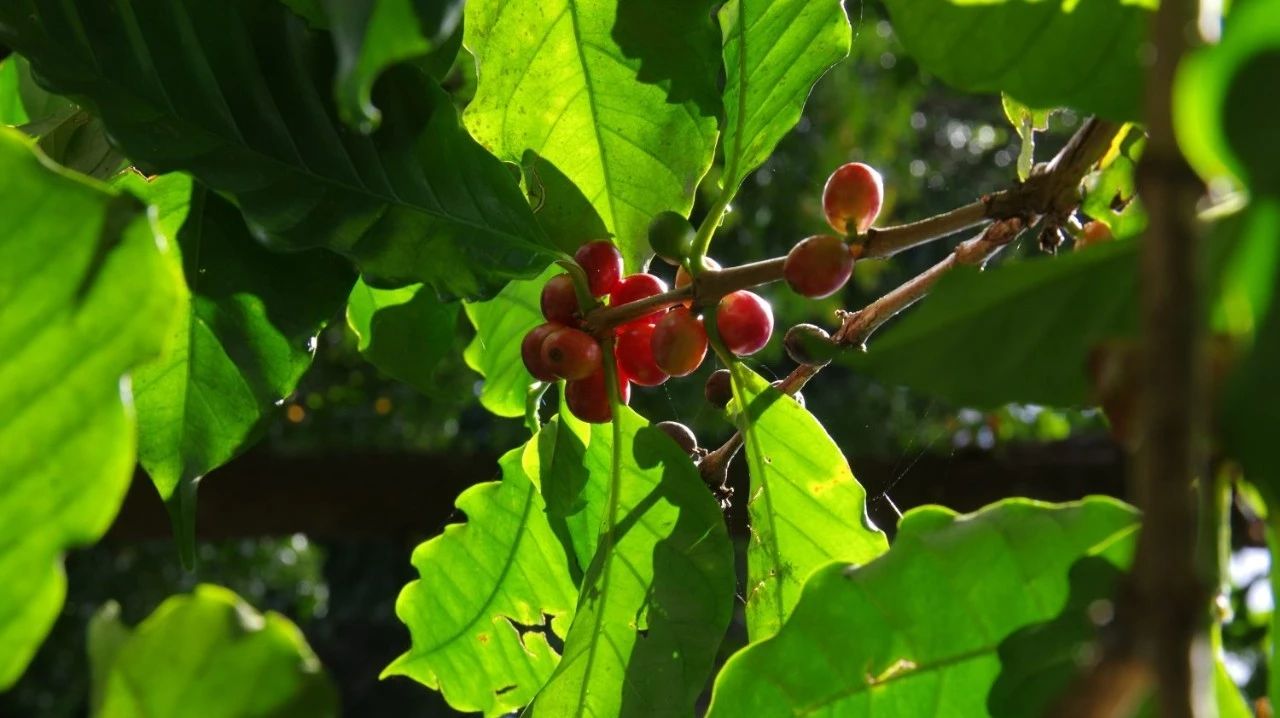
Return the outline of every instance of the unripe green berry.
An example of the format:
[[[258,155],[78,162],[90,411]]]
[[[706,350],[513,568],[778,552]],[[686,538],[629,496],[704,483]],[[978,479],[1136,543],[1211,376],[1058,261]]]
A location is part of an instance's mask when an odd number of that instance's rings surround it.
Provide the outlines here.
[[[659,214],[651,221],[648,230],[649,243],[655,254],[669,264],[678,265],[688,256],[692,248],[696,233],[690,222],[683,216],[675,212],[667,211]]]

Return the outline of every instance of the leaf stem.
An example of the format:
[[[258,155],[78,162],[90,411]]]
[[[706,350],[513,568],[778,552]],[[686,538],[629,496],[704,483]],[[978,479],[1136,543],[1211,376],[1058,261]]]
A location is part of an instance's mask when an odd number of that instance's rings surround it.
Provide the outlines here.
[[[707,256],[710,244],[715,232],[719,227],[728,208],[732,193],[727,188],[721,191],[716,201],[712,206],[697,231],[689,259],[689,270],[695,277],[700,272],[703,266],[702,260]]]

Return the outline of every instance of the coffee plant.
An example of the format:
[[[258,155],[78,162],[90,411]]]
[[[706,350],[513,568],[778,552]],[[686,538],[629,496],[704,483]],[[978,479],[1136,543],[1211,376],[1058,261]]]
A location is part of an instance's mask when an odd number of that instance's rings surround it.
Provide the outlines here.
[[[1273,433],[1280,424],[1280,159],[1274,91],[1280,78],[1280,2],[882,0],[891,28],[921,73],[1002,106],[1023,149],[1004,186],[926,219],[899,221],[891,197],[915,177],[883,175],[869,150],[808,180],[815,235],[783,238],[790,251],[737,264],[717,255],[716,238],[740,207],[739,191],[798,123],[812,86],[862,39],[862,2],[833,0],[2,0],[0,13],[0,559],[0,690],[17,682],[63,607],[63,552],[98,541],[114,519],[138,464],[169,509],[179,561],[194,566],[198,486],[255,444],[311,365],[319,332],[344,309],[367,362],[428,393],[462,311],[474,332],[464,360],[485,379],[475,401],[497,416],[522,419],[527,439],[500,457],[500,478],[464,490],[454,522],[406,556],[418,573],[395,604],[407,632],[404,655],[368,674],[412,679],[460,712],[546,716],[967,716],[1272,715],[1266,697],[1250,707],[1221,662],[1231,504],[1263,523],[1280,494]],[[1130,505],[1102,495],[1059,505],[1011,497],[968,514],[922,505],[877,526],[845,455],[798,393],[831,364],[967,408],[1100,406],[1131,457]],[[334,686],[295,625],[213,585],[173,597],[132,629],[110,603],[89,624],[92,716],[325,716],[338,712]],[[845,306],[819,325],[776,326],[771,301],[837,300],[859,269],[959,235],[944,258],[862,306]],[[702,396],[731,438],[708,446],[675,416],[640,416],[630,398],[653,388]],[[1054,112],[1079,118],[1071,137],[1036,151]],[[770,381],[755,356],[772,343],[785,347],[788,374]],[[739,555],[724,512],[733,507],[748,519]],[[750,486],[736,493],[725,478],[732,461],[745,464]],[[724,642],[733,622],[746,631],[742,648]]]

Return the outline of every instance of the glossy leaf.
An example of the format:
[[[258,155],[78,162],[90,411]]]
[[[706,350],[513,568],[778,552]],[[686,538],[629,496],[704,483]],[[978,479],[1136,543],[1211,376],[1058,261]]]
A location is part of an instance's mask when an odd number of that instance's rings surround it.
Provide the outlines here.
[[[1188,158],[1206,176],[1234,174],[1255,192],[1280,197],[1280,152],[1274,141],[1274,97],[1258,88],[1272,86],[1280,67],[1280,6],[1270,0],[1236,3],[1225,22],[1221,42],[1201,49],[1188,56],[1180,67],[1175,88],[1175,125],[1180,145]]]
[[[100,701],[91,718],[137,718],[141,716],[180,716],[187,718],[321,718],[338,716],[337,693],[298,628],[285,617],[273,611],[263,615],[225,588],[202,584],[192,593],[169,598],[131,632],[111,612],[100,614],[91,626],[89,650],[93,673],[105,682],[92,688]]]
[[[149,193],[161,219],[180,223],[177,239],[186,286],[166,354],[138,370],[135,380],[139,428],[139,460],[175,513],[176,530],[189,558],[194,532],[194,482],[239,454],[252,443],[281,400],[291,393],[312,360],[317,334],[342,304],[354,278],[349,266],[338,256],[315,251],[292,255],[272,253],[254,240],[232,204],[183,176],[169,175],[148,183],[138,179],[139,193]]]
[[[976,93],[1006,93],[1031,107],[1068,107],[1116,120],[1140,120],[1145,66],[1141,59],[1154,0],[1095,0],[1030,2],[1026,0],[993,0],[987,3],[964,0],[886,0],[892,26],[906,51],[925,70],[958,89]]]
[[[531,707],[534,716],[630,716],[689,715],[709,675],[733,610],[734,575],[732,550],[721,512],[688,457],[666,434],[651,426],[625,406],[616,415],[617,435],[612,425],[591,425],[578,449],[585,474],[579,511],[600,516],[602,523],[582,522],[575,525],[571,538],[576,546],[585,532],[598,533],[596,548],[585,573],[577,610],[565,641],[564,658]],[[542,475],[543,492],[564,475]],[[564,440],[570,441],[578,432],[565,432]],[[618,492],[611,502],[610,489]]]
[[[101,180],[109,179],[127,165],[127,159],[111,145],[101,121],[65,98],[49,93],[38,87],[31,76],[29,64],[22,57],[14,56],[0,63],[0,123],[17,126],[28,135],[39,139],[38,146],[47,157],[66,167]]]
[[[1136,193],[1136,179],[1137,163],[1145,142],[1140,132],[1127,132],[1124,139],[1113,147],[1113,151],[1098,170],[1085,177],[1081,209],[1090,217],[1107,225],[1115,238],[1137,237],[1147,226],[1147,216]]]
[[[1025,181],[1029,176],[1034,163],[1035,132],[1047,130],[1049,118],[1053,110],[1043,110],[1031,108],[1008,95],[1002,93],[1002,105],[1006,117],[1021,139],[1021,146],[1016,165],[1019,179]]]
[[[726,77],[724,96],[725,126],[723,144],[725,160],[724,185],[732,195],[745,177],[767,159],[783,136],[798,122],[812,85],[834,64],[848,55],[851,43],[851,28],[841,0],[730,0],[718,12],[723,38],[723,54]]]
[[[392,290],[377,289],[359,280],[350,294],[347,307],[347,322],[359,339],[358,348],[362,356],[385,373],[430,395],[437,393],[435,370],[440,361],[454,350],[459,304],[441,301],[430,287],[414,285]]]
[[[372,131],[381,122],[381,112],[372,103],[373,85],[382,72],[395,63],[426,55],[449,38],[461,20],[463,0],[324,0],[324,7],[334,39],[338,60],[338,68],[335,87],[339,111],[344,121],[365,131]]]
[[[1109,338],[1132,336],[1137,329],[1136,242],[1118,241],[1059,256],[1013,263],[984,271],[962,266],[942,277],[934,291],[897,323],[871,339],[867,353],[845,352],[839,361],[882,381],[900,384],[961,404],[980,408],[997,406],[1014,401],[1060,406],[1084,405],[1091,401],[1086,361],[1093,346]]]
[[[130,386],[125,374],[160,351],[178,296],[180,280],[167,259],[168,242],[153,233],[141,204],[40,161],[25,137],[13,130],[0,130],[0,338],[0,447],[0,584],[0,689],[14,683],[60,611],[66,587],[60,556],[65,548],[93,543],[113,521],[131,479],[135,457],[135,435]]]
[[[329,37],[311,29],[280,4],[241,0],[223,3],[157,2],[18,0],[0,7],[0,39],[27,55],[37,76],[55,90],[81,99],[102,117],[110,134],[133,160],[155,170],[187,170],[212,188],[233,198],[256,235],[283,249],[327,247],[356,261],[367,278],[381,285],[428,282],[444,293],[467,297],[492,296],[509,278],[534,276],[549,261],[544,238],[511,172],[474,142],[461,127],[448,95],[414,68],[394,68],[384,74],[373,99],[384,115],[380,131],[368,137],[348,130],[337,119],[329,91],[334,69]]]
[[[397,615],[410,627],[413,647],[385,670],[383,675],[405,675],[439,691],[456,710],[498,715],[526,705],[553,671],[560,657],[549,641],[563,639],[572,617],[577,590],[567,571],[565,555],[547,521],[542,500],[533,482],[521,467],[521,449],[513,449],[502,458],[503,481],[475,485],[459,496],[456,507],[467,515],[467,523],[448,526],[442,535],[417,547],[412,560],[421,577],[408,585],[397,600]]]
[[[73,106],[59,109],[54,115],[37,122],[25,125],[19,129],[38,139],[38,147],[52,160],[70,169],[100,180],[106,181],[124,169],[129,161],[111,145],[102,122],[83,109]]]
[[[1137,521],[1136,511],[1112,499],[1094,498],[1071,504],[1051,505],[1012,498],[963,517],[936,505],[913,509],[903,517],[892,549],[880,559],[861,567],[833,564],[810,577],[789,621],[774,637],[741,650],[724,666],[713,693],[709,716],[778,715],[902,716],[907,717],[987,715],[987,696],[1001,669],[1000,644],[1018,629],[1053,619],[1069,601],[1069,568],[1084,557],[1099,557],[1121,566],[1130,558]]]
[[[866,515],[866,491],[856,480],[839,448],[812,414],[740,363],[732,368],[737,405],[747,407],[741,419],[751,483],[746,505],[752,533],[747,549],[746,615],[749,636],[753,642],[776,633],[789,616],[810,573],[836,560],[857,565],[867,563],[888,549],[888,541]]]
[[[534,280],[510,282],[493,300],[465,304],[465,312],[477,331],[464,353],[466,363],[485,378],[479,401],[491,412],[503,417],[515,417],[524,415],[526,395],[530,384],[535,381],[523,365],[520,353],[520,343],[527,332],[545,321],[540,310],[539,298],[543,286],[550,277],[564,271],[554,265]]]
[[[624,253],[628,268],[635,271],[648,256],[647,225],[662,210],[689,213],[697,186],[712,162],[720,106],[715,81],[720,65],[709,0],[473,0],[466,5],[464,44],[475,56],[478,68],[478,92],[463,117],[474,136],[501,158],[517,164],[530,149],[570,180],[592,203]]]

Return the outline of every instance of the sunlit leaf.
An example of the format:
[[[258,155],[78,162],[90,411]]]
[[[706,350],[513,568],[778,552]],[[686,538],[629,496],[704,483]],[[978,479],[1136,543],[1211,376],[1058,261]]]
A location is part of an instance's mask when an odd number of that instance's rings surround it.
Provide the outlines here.
[[[1141,132],[1129,132],[1119,143],[1111,157],[1096,171],[1087,176],[1084,181],[1081,208],[1090,217],[1107,225],[1116,238],[1125,238],[1137,236],[1147,227],[1147,217],[1136,192],[1136,178],[1137,164],[1144,143]]]
[[[803,584],[813,571],[834,561],[863,565],[884,552],[889,546],[885,537],[866,517],[866,490],[857,482],[840,450],[813,415],[743,365],[733,367],[736,394],[746,410],[741,419],[751,482],[746,504],[752,532],[747,551],[748,572],[746,598],[748,634],[753,641],[772,635],[783,625],[799,597]]]
[[[1019,179],[1025,181],[1030,174],[1034,161],[1035,132],[1048,129],[1048,121],[1053,109],[1041,110],[1031,108],[1007,94],[1002,93],[1002,105],[1006,117],[1021,139],[1021,146],[1016,165]]]
[[[441,301],[430,286],[414,285],[392,290],[378,289],[358,280],[348,299],[347,322],[359,338],[358,348],[364,358],[390,376],[407,383],[427,394],[437,394],[435,370],[441,360],[455,350],[455,331],[460,304]]]
[[[615,419],[621,442],[615,443],[611,425],[591,425],[576,451],[582,456],[581,511],[603,518],[594,528],[589,521],[571,524],[575,546],[584,532],[600,533],[592,559],[586,570],[576,614],[565,641],[564,658],[532,706],[535,716],[633,716],[688,715],[706,682],[732,612],[734,585],[733,558],[725,523],[717,505],[687,455],[668,436],[625,407]],[[550,483],[573,477],[542,475],[542,489],[548,493]],[[620,472],[610,480],[615,455]],[[610,484],[619,493],[609,501]],[[579,433],[564,432],[566,442]]]
[[[12,56],[0,62],[0,125],[6,125],[15,126],[27,123],[29,119],[22,102],[19,90],[19,58]]]
[[[185,170],[236,202],[256,235],[282,249],[325,247],[355,260],[367,278],[381,285],[426,282],[444,293],[465,297],[492,296],[508,279],[533,276],[550,261],[545,238],[511,172],[471,139],[460,125],[450,98],[430,79],[411,67],[395,67],[382,74],[373,101],[383,114],[379,132],[366,136],[347,128],[338,120],[330,89],[335,67],[330,39],[275,2],[124,2],[18,0],[0,5],[0,39],[28,57],[37,76],[55,90],[76,97],[102,118],[109,133],[130,158],[152,170]]]
[[[548,279],[564,270],[552,265],[537,279],[511,282],[492,300],[465,304],[465,312],[476,329],[476,335],[465,351],[464,358],[468,365],[484,377],[480,400],[484,407],[499,416],[514,417],[523,415],[528,387],[534,380],[523,365],[520,353],[520,342],[528,331],[546,320],[541,315],[539,299],[542,288]]]
[[[1018,629],[1054,618],[1068,602],[1070,567],[1084,557],[1099,557],[1120,566],[1129,560],[1138,519],[1134,510],[1112,499],[1092,498],[1075,504],[1051,505],[1012,498],[963,517],[937,505],[913,509],[903,517],[893,546],[886,555],[862,567],[833,564],[812,575],[787,624],[773,637],[745,648],[728,661],[717,680],[709,713],[710,717],[754,715],[826,715],[918,718],[987,715],[987,695],[1002,670],[1001,643]]]
[[[337,693],[298,628],[285,617],[273,611],[263,615],[225,588],[202,584],[192,593],[169,598],[131,632],[110,612],[99,616],[91,626],[89,651],[94,675],[105,682],[92,688],[98,701],[91,718],[138,718],[142,716],[182,716],[186,718],[322,718],[338,716]]]
[[[766,160],[781,139],[798,121],[811,88],[826,70],[849,53],[852,31],[841,0],[730,0],[719,10],[726,78],[724,97],[725,126],[723,142],[725,161],[724,185],[732,194],[747,175]]]
[[[119,173],[128,163],[127,159],[109,143],[105,127],[100,120],[81,108],[70,106],[58,110],[55,114],[40,121],[22,126],[24,132],[38,139],[38,145],[43,153],[56,162],[70,169],[104,181]]]
[[[382,114],[372,103],[373,83],[385,69],[398,62],[426,55],[448,39],[461,20],[463,0],[324,0],[324,7],[335,42],[338,59],[338,67],[335,90],[340,114],[346,122],[367,131],[377,128]]]
[[[530,149],[568,178],[592,203],[622,249],[630,269],[635,270],[649,255],[646,231],[650,220],[662,210],[689,213],[697,185],[711,164],[720,109],[716,80],[720,64],[708,0],[473,0],[466,5],[464,44],[476,57],[479,82],[476,95],[465,114],[465,123],[478,140],[502,159],[518,164]]]
[[[1137,242],[1117,241],[1078,252],[1009,264],[984,271],[962,266],[943,276],[933,292],[903,318],[868,341],[868,352],[844,352],[839,361],[882,381],[902,384],[956,403],[976,407],[995,407],[1012,401],[1067,406],[1088,404],[1091,396],[1086,364],[1091,349],[1108,338],[1132,336],[1137,330]]]
[[[121,376],[160,351],[179,295],[180,278],[166,257],[167,242],[153,233],[141,204],[41,162],[21,133],[0,129],[0,325],[0,475],[0,611],[0,688],[15,682],[60,611],[66,588],[60,555],[68,547],[89,544],[101,536],[115,516],[131,479],[135,457],[135,431],[129,382]]]
[[[568,574],[565,554],[548,524],[542,500],[532,480],[521,468],[521,449],[513,449],[502,458],[503,481],[479,484],[467,490],[457,500],[457,508],[466,514],[468,522],[447,527],[444,534],[417,547],[412,560],[421,577],[407,586],[397,600],[397,614],[410,628],[413,647],[385,670],[384,675],[405,675],[440,691],[455,709],[497,715],[526,705],[548,678],[560,658],[549,641],[562,639],[572,618],[577,589]]]
[[[1154,0],[1095,0],[1030,2],[1026,0],[885,0],[891,23],[905,50],[925,70],[958,89],[976,93],[1005,93],[1032,107],[1068,107],[1116,120],[1140,120],[1145,66],[1142,54]]]
[[[194,482],[251,446],[277,405],[292,391],[311,362],[318,332],[340,307],[355,277],[343,259],[317,250],[290,256],[271,252],[254,240],[240,215],[230,203],[182,175],[166,175],[149,183],[134,174],[126,185],[155,204],[160,221],[174,223],[180,264],[186,283],[166,353],[134,374],[139,428],[139,460],[174,513],[175,527],[187,560],[191,561],[194,537]]]

